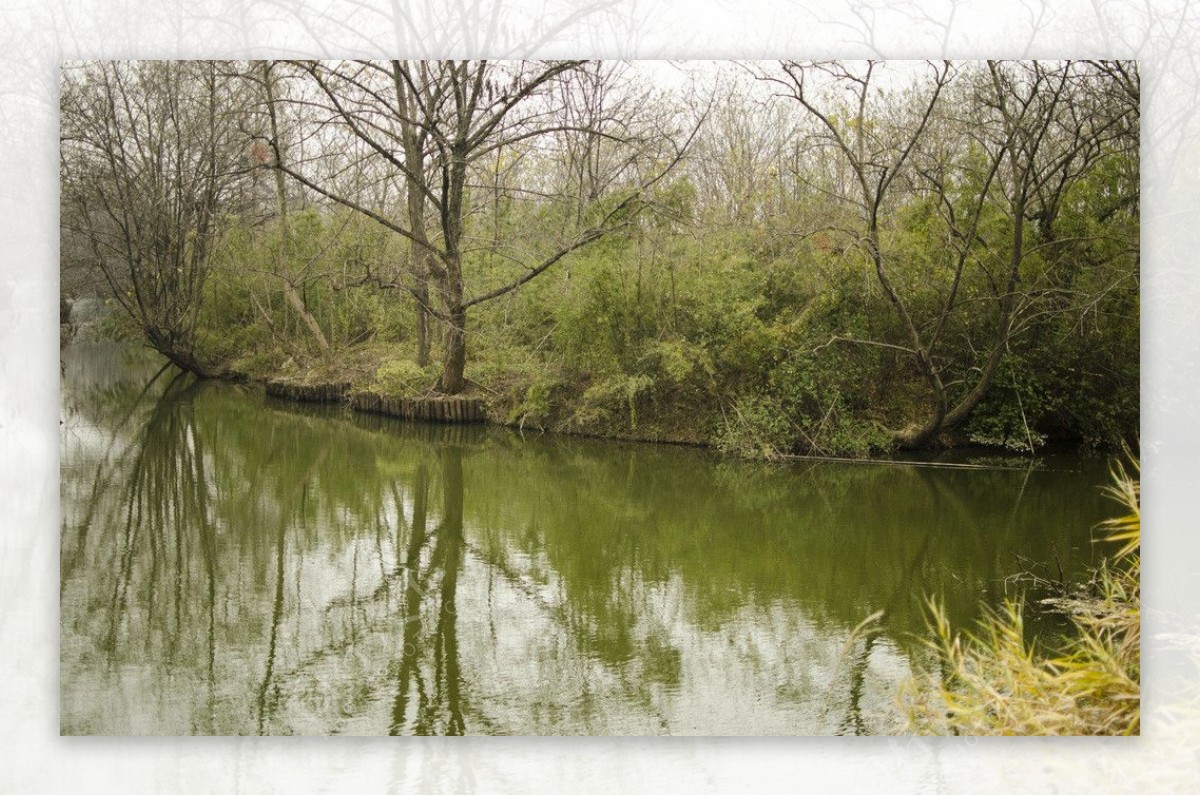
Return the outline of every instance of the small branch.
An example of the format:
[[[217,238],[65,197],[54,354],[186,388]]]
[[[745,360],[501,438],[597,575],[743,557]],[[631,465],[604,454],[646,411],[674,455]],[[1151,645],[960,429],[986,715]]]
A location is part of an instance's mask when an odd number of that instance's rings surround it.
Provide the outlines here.
[[[835,335],[831,337],[829,341],[812,349],[811,353],[816,353],[827,348],[835,343],[843,343],[876,347],[896,350],[914,356],[918,354],[914,349],[894,344]]]

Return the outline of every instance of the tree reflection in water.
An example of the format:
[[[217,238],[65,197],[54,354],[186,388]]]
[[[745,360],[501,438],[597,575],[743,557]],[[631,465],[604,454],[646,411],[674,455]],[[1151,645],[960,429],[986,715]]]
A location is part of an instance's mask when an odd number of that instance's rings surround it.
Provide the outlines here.
[[[449,447],[441,452],[443,508],[440,522],[431,533],[427,533],[428,472],[425,466],[419,466],[415,477],[411,527],[402,571],[404,590],[400,614],[404,625],[402,650],[389,734],[463,735],[465,728],[462,706],[462,677],[458,652],[456,590],[463,559],[463,503],[462,450],[456,447]],[[432,690],[427,685],[422,652],[432,650]],[[432,639],[424,631],[423,612],[434,617]],[[426,565],[422,566],[423,552],[431,542],[432,548],[425,557]]]
[[[1091,518],[1103,516],[1101,461],[1029,473],[835,465],[777,468],[731,463],[701,451],[514,434],[477,428],[425,426],[273,401],[252,390],[175,376],[152,360],[131,362],[108,349],[67,347],[63,390],[62,727],[64,733],[254,734],[675,733],[878,733],[894,729],[892,689],[922,650],[913,635],[922,629],[921,598],[942,595],[956,624],[969,621],[980,596],[1000,594],[1015,557],[1084,566]],[[852,628],[879,609],[885,617],[868,632],[851,639]]]

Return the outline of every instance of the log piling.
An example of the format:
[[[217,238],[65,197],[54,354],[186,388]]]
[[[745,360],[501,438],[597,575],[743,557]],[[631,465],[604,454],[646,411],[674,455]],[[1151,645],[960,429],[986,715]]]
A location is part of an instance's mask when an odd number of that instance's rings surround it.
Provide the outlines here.
[[[350,388],[350,383],[301,384],[277,380],[267,381],[265,388],[267,395],[296,401],[316,403],[335,403],[343,401]]]
[[[404,398],[368,391],[351,393],[351,385],[345,382],[304,384],[281,380],[270,380],[265,383],[266,395],[295,401],[315,403],[347,403],[353,410],[404,419],[449,424],[470,424],[486,422],[486,404],[483,398],[455,396],[444,396],[421,398]]]
[[[359,411],[396,417],[407,420],[414,420],[450,424],[483,423],[486,418],[484,399],[453,396],[414,399],[385,396],[371,392],[360,392],[352,395],[349,402],[352,409]]]

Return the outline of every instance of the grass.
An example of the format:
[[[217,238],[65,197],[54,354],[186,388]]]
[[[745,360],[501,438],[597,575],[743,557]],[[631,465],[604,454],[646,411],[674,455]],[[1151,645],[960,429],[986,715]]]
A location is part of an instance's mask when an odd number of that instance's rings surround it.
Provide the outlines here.
[[[1131,474],[1118,464],[1107,492],[1122,504],[1125,513],[1100,525],[1107,541],[1120,546],[1093,573],[1093,577],[1076,594],[1048,601],[1070,618],[1071,628],[1066,640],[1047,648],[1025,639],[1023,600],[1010,600],[998,609],[989,609],[975,631],[958,631],[951,627],[942,606],[930,600],[931,626],[928,641],[935,663],[933,670],[917,674],[902,690],[902,704],[911,731],[926,734],[981,735],[1138,735],[1140,729],[1140,484],[1136,463]]]

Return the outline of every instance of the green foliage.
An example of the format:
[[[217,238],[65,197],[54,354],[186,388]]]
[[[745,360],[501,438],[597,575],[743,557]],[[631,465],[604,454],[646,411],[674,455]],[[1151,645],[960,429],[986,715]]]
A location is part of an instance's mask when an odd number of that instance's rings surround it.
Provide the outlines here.
[[[741,397],[726,415],[724,423],[716,438],[716,445],[721,451],[749,458],[775,459],[790,451],[795,434],[794,426],[773,403],[761,398]]]
[[[649,349],[642,361],[644,366],[650,371],[660,374],[664,381],[673,386],[685,385],[688,381],[711,379],[714,374],[714,366],[710,352],[704,347],[686,340],[678,339],[656,341],[650,345]]]
[[[422,368],[409,358],[390,359],[381,364],[376,371],[373,389],[383,394],[395,396],[406,396],[424,394],[431,389],[437,376],[436,371],[431,368]]]
[[[1036,430],[1038,421],[1059,410],[1062,394],[1051,390],[1037,372],[1026,374],[1022,381],[1018,381],[1017,371],[1025,372],[1020,363],[1010,356],[1003,361],[997,379],[997,384],[986,401],[979,406],[964,429],[973,443],[1004,448],[1021,453],[1032,454],[1046,442],[1046,435]]]
[[[562,386],[562,382],[549,376],[530,381],[519,401],[510,412],[507,419],[509,423],[518,425],[523,428],[528,424],[541,428],[548,422],[554,410],[553,397],[555,390]]]
[[[250,351],[233,359],[230,364],[230,368],[233,372],[259,378],[264,378],[278,375],[283,369],[284,364],[288,357],[286,353],[276,348],[259,348]]]
[[[344,210],[328,213],[310,207],[289,216],[286,263],[280,261],[281,226],[276,222],[257,226],[242,218],[230,219],[227,233],[213,256],[214,271],[205,286],[206,299],[201,317],[200,345],[212,360],[228,360],[269,347],[285,348],[307,360],[318,354],[314,336],[285,297],[289,281],[335,351],[370,341],[401,342],[409,336],[411,305],[399,294],[363,286],[344,288],[330,274],[359,272],[395,258],[394,243],[377,229],[378,225]]]
[[[660,227],[691,220],[694,216],[697,193],[694,185],[686,176],[676,179],[667,181],[653,190],[650,200],[653,211],[650,216],[654,225]]]
[[[610,377],[589,387],[584,391],[575,414],[575,421],[578,425],[585,426],[595,423],[609,421],[616,412],[627,412],[628,427],[632,430],[636,430],[638,426],[638,406],[639,398],[655,386],[655,381],[647,375],[640,374],[627,376],[623,375]]]
[[[875,421],[862,419],[849,413],[837,413],[835,404],[835,412],[828,421],[816,426],[810,435],[812,449],[817,451],[836,456],[864,457],[870,455],[886,452],[892,449],[894,444],[891,432]]]

